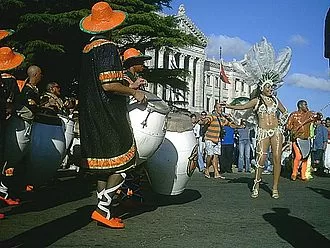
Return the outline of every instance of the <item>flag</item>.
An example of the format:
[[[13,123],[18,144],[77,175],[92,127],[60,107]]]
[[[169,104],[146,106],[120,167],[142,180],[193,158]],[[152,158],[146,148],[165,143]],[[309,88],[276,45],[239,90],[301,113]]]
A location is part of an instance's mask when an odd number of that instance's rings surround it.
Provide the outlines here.
[[[224,68],[222,63],[221,61],[220,68],[220,77],[223,82],[230,84],[230,82],[226,74],[225,73]]]

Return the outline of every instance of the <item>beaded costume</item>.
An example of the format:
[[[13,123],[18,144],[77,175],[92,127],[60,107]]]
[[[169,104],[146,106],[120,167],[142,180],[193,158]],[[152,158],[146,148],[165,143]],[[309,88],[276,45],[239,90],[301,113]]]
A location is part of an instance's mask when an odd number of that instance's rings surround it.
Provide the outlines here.
[[[282,80],[289,71],[292,52],[290,48],[288,47],[281,51],[278,57],[276,58],[274,50],[271,44],[267,42],[266,38],[263,38],[261,42],[254,45],[248,52],[245,57],[244,64],[237,62],[232,63],[236,75],[249,85],[257,85],[260,91],[262,92],[266,86],[276,90],[283,84]],[[264,166],[260,164],[268,154],[264,152],[268,149],[263,141],[266,139],[275,139],[277,144],[275,148],[277,149],[282,146],[281,141],[283,134],[283,126],[286,123],[288,116],[286,109],[280,118],[278,117],[279,109],[279,102],[276,96],[267,96],[259,94],[254,110],[259,119],[265,122],[263,126],[258,125],[257,132],[257,153],[258,157],[256,163],[256,175],[252,191],[252,197],[257,197],[259,188],[255,187],[261,182],[260,171]],[[273,189],[273,198],[277,198],[279,197],[277,189]]]

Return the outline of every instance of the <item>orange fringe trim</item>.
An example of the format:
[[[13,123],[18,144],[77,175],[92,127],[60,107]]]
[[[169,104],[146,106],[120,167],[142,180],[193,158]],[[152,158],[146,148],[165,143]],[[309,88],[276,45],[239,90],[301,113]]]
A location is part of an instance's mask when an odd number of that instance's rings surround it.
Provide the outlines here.
[[[115,168],[120,167],[126,164],[134,158],[136,153],[136,147],[134,143],[131,148],[126,153],[113,158],[108,158],[104,159],[100,158],[87,158],[87,162],[86,160],[87,166],[91,169],[111,169]]]
[[[102,45],[109,44],[116,44],[108,40],[104,39],[99,39],[94,41],[93,41],[85,46],[83,50],[83,53],[87,53],[91,51],[94,48]]]
[[[103,72],[99,74],[99,80],[103,83],[105,83],[115,81],[121,81],[123,78],[123,72],[121,71],[106,71],[108,72]]]

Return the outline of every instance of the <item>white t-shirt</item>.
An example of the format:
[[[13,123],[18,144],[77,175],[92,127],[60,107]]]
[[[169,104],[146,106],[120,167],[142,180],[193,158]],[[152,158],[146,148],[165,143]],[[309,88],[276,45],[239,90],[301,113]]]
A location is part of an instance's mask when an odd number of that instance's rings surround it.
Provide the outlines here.
[[[197,122],[193,127],[193,131],[196,138],[197,140],[200,136],[200,126]]]

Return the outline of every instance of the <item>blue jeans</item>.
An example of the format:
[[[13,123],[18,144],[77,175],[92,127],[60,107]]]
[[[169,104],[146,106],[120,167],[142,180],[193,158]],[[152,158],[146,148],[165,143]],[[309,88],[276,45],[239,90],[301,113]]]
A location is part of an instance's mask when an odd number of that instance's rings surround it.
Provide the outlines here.
[[[204,161],[204,156],[203,158],[205,147],[205,142],[202,141],[202,137],[200,137],[198,141],[198,162],[199,170],[201,171],[205,169],[206,167],[206,163]]]
[[[238,146],[239,151],[238,168],[239,171],[243,171],[244,163],[244,156],[245,158],[245,164],[246,172],[250,171],[251,167],[250,166],[250,141],[248,140],[243,140],[239,141],[239,148]]]

